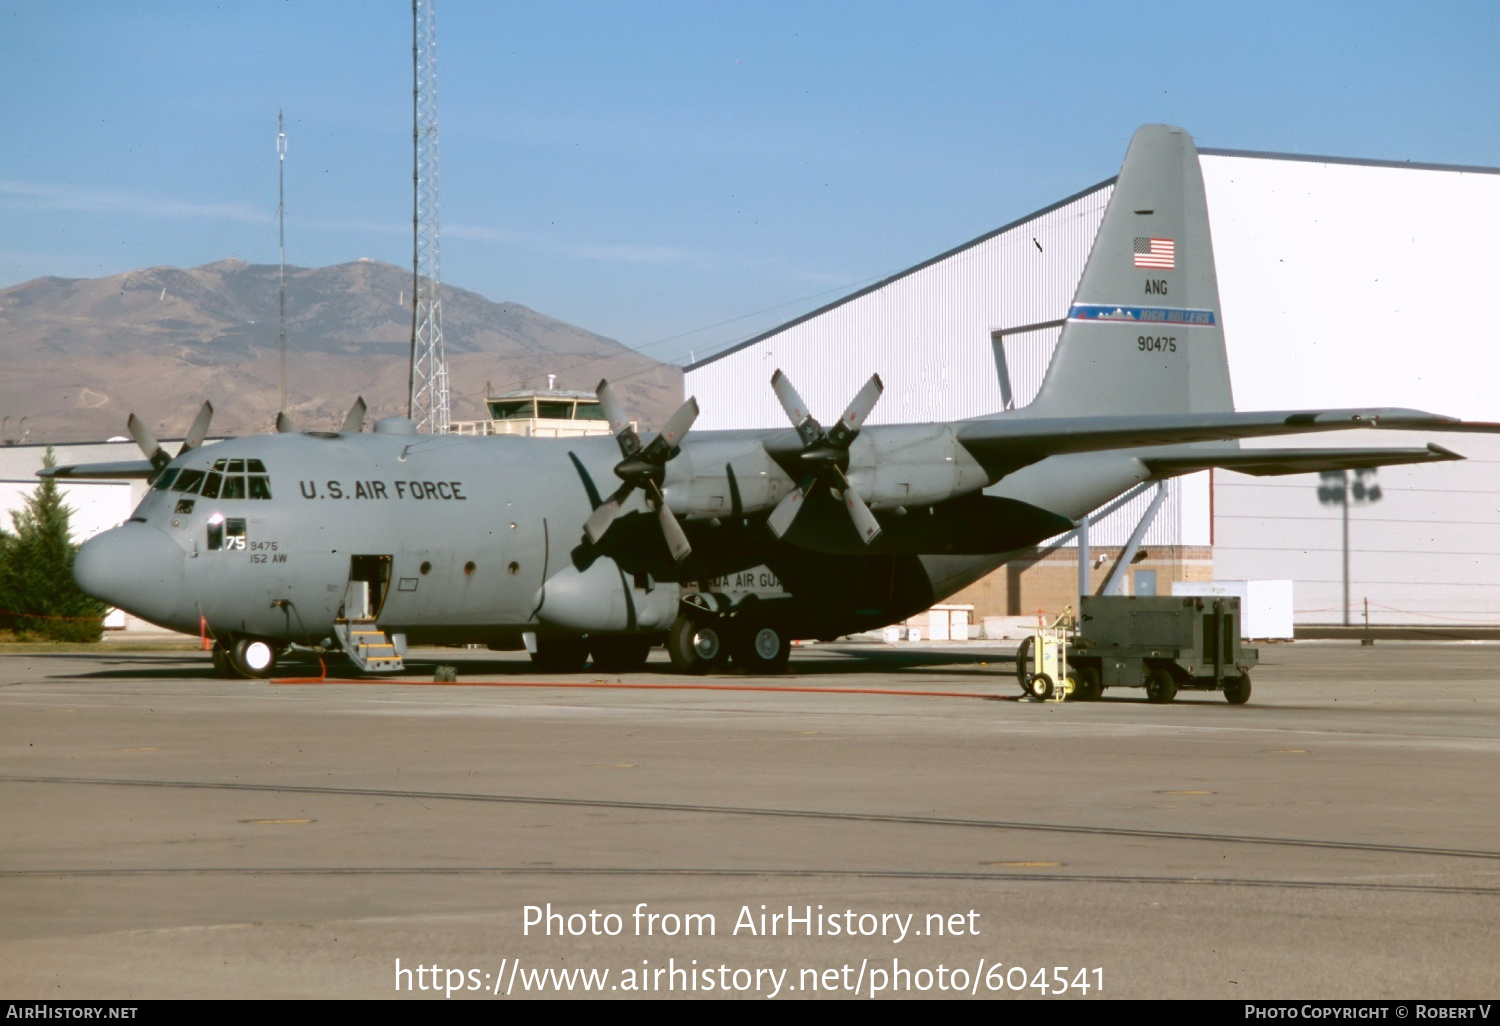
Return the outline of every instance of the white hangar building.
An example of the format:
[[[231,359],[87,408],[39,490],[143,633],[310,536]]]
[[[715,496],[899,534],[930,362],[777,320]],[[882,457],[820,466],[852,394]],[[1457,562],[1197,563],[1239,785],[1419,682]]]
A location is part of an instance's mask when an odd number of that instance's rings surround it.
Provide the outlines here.
[[[1410,407],[1480,421],[1500,421],[1500,303],[1500,169],[1200,149],[1236,407],[1243,410],[1376,406]],[[834,419],[873,371],[888,387],[870,423],[964,419],[1028,404],[1038,390],[1113,187],[1112,178],[687,368],[685,388],[701,402],[699,429],[779,426],[786,422],[768,383],[775,368],[785,370],[822,421]],[[1348,606],[1356,624],[1368,609],[1371,624],[1500,625],[1500,435],[1425,435],[1365,431],[1281,441],[1287,445],[1443,445],[1469,457],[1465,462],[1386,468],[1334,482],[1313,474],[1258,479],[1217,470],[1173,481],[1146,538],[1144,567],[1156,573],[1135,584],[1165,594],[1174,580],[1291,579],[1298,624],[1335,624],[1345,620],[1345,515],[1347,511]],[[1071,602],[1077,593],[1076,549],[1043,547],[1032,560],[1018,560],[950,601],[975,603],[977,615],[1027,614]],[[1091,528],[1095,590],[1148,502],[1144,495]]]

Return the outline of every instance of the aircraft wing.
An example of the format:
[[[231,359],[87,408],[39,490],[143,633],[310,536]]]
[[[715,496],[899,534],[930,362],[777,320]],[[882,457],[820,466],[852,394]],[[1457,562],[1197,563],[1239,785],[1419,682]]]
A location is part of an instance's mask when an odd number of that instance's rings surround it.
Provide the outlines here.
[[[1224,449],[1187,450],[1143,456],[1142,460],[1157,478],[1171,477],[1212,468],[1225,469],[1252,476],[1268,476],[1462,460],[1462,456],[1440,446],[1430,444],[1422,448]]]
[[[50,467],[37,471],[37,476],[72,480],[131,479],[148,479],[156,474],[157,470],[149,460],[111,462]]]
[[[957,438],[991,474],[1001,475],[1053,455],[1162,446],[1364,428],[1404,430],[1500,433],[1500,423],[1465,422],[1456,418],[1401,408],[1360,409],[1040,418],[1013,416],[967,421],[956,425]],[[1402,462],[1422,462],[1430,457]]]

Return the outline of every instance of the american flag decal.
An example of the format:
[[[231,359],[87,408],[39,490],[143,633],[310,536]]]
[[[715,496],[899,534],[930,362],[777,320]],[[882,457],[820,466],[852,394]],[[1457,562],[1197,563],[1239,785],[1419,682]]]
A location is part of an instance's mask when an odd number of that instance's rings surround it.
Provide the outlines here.
[[[1171,270],[1175,269],[1175,242],[1171,239],[1138,237],[1134,239],[1133,260],[1135,267]]]

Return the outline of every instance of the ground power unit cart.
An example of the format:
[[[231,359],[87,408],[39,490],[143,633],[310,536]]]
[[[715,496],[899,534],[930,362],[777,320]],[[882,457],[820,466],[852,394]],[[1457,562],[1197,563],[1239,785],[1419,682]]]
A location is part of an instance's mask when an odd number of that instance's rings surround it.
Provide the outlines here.
[[[1250,669],[1258,663],[1258,651],[1241,645],[1240,606],[1238,597],[1155,597],[1084,596],[1079,619],[1073,623],[1066,614],[1051,626],[1040,625],[1033,635],[1023,640],[1016,656],[1017,676],[1025,693],[1039,700],[1096,700],[1110,687],[1143,688],[1150,702],[1171,702],[1179,690],[1221,691],[1231,704],[1245,704],[1251,693]]]

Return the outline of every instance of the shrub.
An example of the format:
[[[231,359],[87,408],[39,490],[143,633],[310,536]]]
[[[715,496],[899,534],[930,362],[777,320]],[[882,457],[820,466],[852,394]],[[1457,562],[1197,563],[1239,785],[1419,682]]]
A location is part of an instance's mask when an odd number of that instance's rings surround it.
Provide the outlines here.
[[[19,637],[66,641],[97,642],[101,636],[104,605],[80,592],[72,576],[72,562],[78,547],[72,543],[70,533],[71,509],[64,503],[55,479],[44,478],[20,510],[12,512],[13,534],[0,527],[0,630],[13,632]],[[49,446],[43,461],[47,467],[55,465],[55,456]]]

